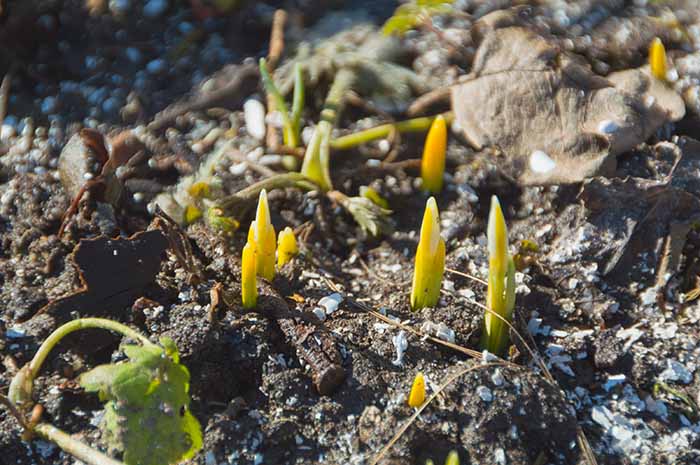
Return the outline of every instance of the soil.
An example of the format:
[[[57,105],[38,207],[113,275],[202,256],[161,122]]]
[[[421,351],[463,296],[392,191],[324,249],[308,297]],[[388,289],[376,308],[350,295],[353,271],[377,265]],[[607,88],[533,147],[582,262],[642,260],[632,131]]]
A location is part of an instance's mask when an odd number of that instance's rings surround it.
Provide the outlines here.
[[[204,17],[187,2],[164,1],[164,11],[148,17],[139,2],[104,2],[105,10],[91,15],[82,1],[4,1],[0,38],[12,38],[13,50],[0,52],[2,70],[12,72],[7,112],[0,133],[0,392],[5,393],[15,371],[29,361],[42,341],[61,323],[82,316],[102,316],[126,323],[156,341],[163,335],[173,338],[191,375],[192,411],[203,427],[204,445],[191,464],[369,464],[414,414],[406,399],[416,371],[426,376],[429,395],[455,376],[390,448],[381,464],[443,463],[450,450],[457,450],[462,464],[587,464],[580,440],[584,435],[599,464],[700,464],[700,357],[698,288],[700,284],[700,142],[700,11],[694,2],[515,2],[455,2],[457,13],[440,16],[400,39],[407,57],[403,64],[434,85],[450,85],[469,72],[486,14],[516,15],[522,27],[548,31],[602,75],[643,65],[650,37],[662,35],[678,74],[674,86],[684,97],[687,113],[680,122],[664,125],[646,141],[618,156],[615,173],[568,185],[524,186],[502,169],[504,155],[492,147],[472,150],[455,127],[450,135],[445,189],[437,197],[448,256],[439,305],[414,312],[408,306],[415,252],[426,194],[420,190],[417,171],[400,164],[379,164],[389,145],[384,140],[332,156],[334,187],[351,196],[368,184],[390,202],[394,231],[378,239],[366,235],[343,208],[317,192],[283,189],[269,192],[274,229],[297,228],[303,252],[280,271],[272,283],[261,282],[258,311],[245,311],[240,304],[240,257],[250,217],[234,235],[221,235],[199,221],[181,230],[192,249],[191,264],[178,260],[173,245],[164,255],[132,242],[143,229],[169,231],[153,222],[152,200],[192,172],[226,137],[244,158],[224,157],[214,171],[227,195],[265,177],[263,168],[281,172],[280,157],[248,133],[240,101],[184,112],[156,131],[147,128],[165,108],[202,98],[208,83],[227,76],[265,54],[275,7],[289,11],[288,42],[350,27],[361,20],[381,24],[397,6],[392,2],[356,2],[338,5],[309,2],[250,2],[231,13]],[[76,377],[96,365],[122,359],[119,337],[94,329],[68,338],[53,351],[35,385],[35,399],[44,406],[44,419],[97,448],[104,448],[97,426],[103,412],[98,398],[79,389]],[[400,327],[396,324],[478,351],[486,286],[451,270],[487,279],[488,263],[485,230],[490,198],[496,194],[504,206],[512,251],[518,254],[515,330],[507,365],[476,358]],[[94,190],[85,195],[62,237],[57,234],[75,193],[61,178],[58,158],[71,137],[86,126],[112,137],[130,128],[144,145],[117,175],[125,194],[113,205]],[[73,464],[76,460],[45,440],[22,441],[20,426],[7,410],[0,408],[0,463],[24,465]],[[128,272],[141,265],[100,256],[102,287],[80,262],[75,247],[101,236],[122,239],[158,274]],[[339,135],[381,123],[388,115],[403,120],[410,101],[387,106],[368,97],[362,105],[350,103],[342,114]],[[342,377],[323,383],[305,352],[320,346],[325,362],[342,366]],[[328,82],[308,90],[304,126],[315,123]],[[397,161],[419,158],[424,135],[401,135]],[[336,293],[343,297],[338,309],[320,320],[314,312],[321,299]],[[77,179],[95,179],[100,173],[92,158]],[[84,288],[77,306],[56,303]],[[554,378],[549,380],[529,350],[539,354]],[[238,97],[263,99],[256,85]],[[432,105],[429,114],[450,108],[445,98]],[[212,295],[222,289],[219,305],[211,309]]]

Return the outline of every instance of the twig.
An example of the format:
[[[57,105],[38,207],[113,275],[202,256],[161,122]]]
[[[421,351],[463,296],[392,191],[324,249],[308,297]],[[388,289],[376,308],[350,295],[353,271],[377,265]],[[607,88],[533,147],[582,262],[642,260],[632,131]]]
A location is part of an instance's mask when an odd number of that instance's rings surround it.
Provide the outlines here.
[[[437,115],[426,117],[420,117],[394,123],[388,123],[333,139],[330,143],[331,148],[338,150],[345,150],[354,147],[358,145],[389,136],[392,130],[396,130],[402,133],[419,132],[427,131]],[[455,118],[452,112],[442,113],[448,124]]]
[[[234,160],[240,163],[245,163],[249,168],[267,178],[277,175],[278,173],[268,167],[256,162],[250,160],[243,154],[236,150],[229,152],[230,157]]]
[[[267,65],[271,74],[274,71],[279,60],[283,53],[285,44],[284,37],[284,28],[287,17],[286,11],[279,9],[274,12],[269,45],[269,52],[267,58]],[[266,134],[266,147],[274,147],[279,145],[279,136],[276,128],[271,125],[267,125]],[[266,96],[267,110],[267,114],[269,115],[278,110],[275,103],[275,98],[268,92]]]
[[[7,114],[7,108],[9,95],[12,76],[11,71],[8,71],[3,78],[0,87],[0,124],[4,124],[3,123]]]
[[[242,212],[249,204],[257,199],[263,188],[269,192],[275,189],[281,188],[294,187],[307,190],[317,190],[318,186],[311,180],[305,176],[299,173],[290,172],[290,173],[279,174],[269,177],[251,185],[230,196],[222,199],[217,203],[217,207],[223,210],[234,212],[240,217]]]
[[[444,102],[449,100],[450,92],[450,87],[443,87],[434,89],[420,96],[408,107],[407,112],[408,116],[414,116],[424,112],[428,108],[435,104]]]
[[[445,271],[467,278],[480,283],[484,285],[489,285],[486,281],[472,275],[458,271],[458,270],[451,269],[446,267]]]
[[[33,429],[37,434],[43,438],[56,444],[63,450],[84,463],[91,465],[124,465],[122,462],[115,460],[104,454],[71,437],[70,435],[48,423],[40,423]]]

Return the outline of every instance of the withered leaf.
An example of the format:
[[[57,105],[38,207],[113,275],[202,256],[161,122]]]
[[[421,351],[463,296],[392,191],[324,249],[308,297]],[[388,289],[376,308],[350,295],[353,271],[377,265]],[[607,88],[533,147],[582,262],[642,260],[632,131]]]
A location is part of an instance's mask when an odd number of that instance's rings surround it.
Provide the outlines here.
[[[488,32],[476,53],[472,72],[466,81],[452,88],[452,106],[457,122],[469,143],[478,149],[488,146],[499,147],[506,156],[504,170],[524,184],[573,183],[597,175],[612,174],[616,165],[615,156],[634,147],[645,140],[665,122],[680,119],[685,111],[681,97],[660,83],[656,83],[642,70],[630,70],[614,76],[614,80],[607,80],[593,73],[580,57],[562,50],[554,43],[530,30],[520,27],[508,27]]]
[[[111,239],[104,236],[81,240],[72,253],[71,260],[78,269],[82,286],[73,293],[50,302],[36,314],[48,312],[56,314],[65,312],[76,311],[81,314],[94,314],[112,310],[117,310],[132,304],[135,299],[141,296],[145,287],[153,282],[160,269],[164,253],[168,246],[168,241],[160,230],[152,230],[137,233],[128,238]]]
[[[594,227],[595,235],[605,239],[600,242],[605,245],[594,253],[602,265],[602,272],[613,282],[628,282],[631,278],[642,281],[640,270],[650,270],[663,268],[664,272],[673,273],[677,271],[680,253],[691,225],[700,220],[700,184],[697,180],[697,173],[700,169],[700,142],[687,138],[681,138],[678,143],[680,159],[670,179],[660,181],[631,177],[623,179],[608,179],[597,177],[589,180],[584,184],[580,196],[586,208],[586,221]]]

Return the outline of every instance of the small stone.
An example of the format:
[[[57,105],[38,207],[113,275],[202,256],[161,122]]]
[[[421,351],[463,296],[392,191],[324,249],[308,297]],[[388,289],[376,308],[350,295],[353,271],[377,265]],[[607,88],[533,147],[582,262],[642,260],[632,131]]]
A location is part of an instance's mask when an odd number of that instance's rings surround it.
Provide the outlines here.
[[[47,97],[43,99],[41,106],[41,112],[47,115],[51,114],[57,111],[58,107],[58,101],[55,97],[51,96],[47,96]]]
[[[125,50],[125,54],[128,60],[133,63],[136,64],[140,63],[142,60],[142,55],[139,49],[134,47],[127,47]]]
[[[26,330],[18,326],[17,326],[10,328],[6,331],[5,336],[8,339],[17,339],[24,338],[26,334]]]
[[[408,347],[408,342],[407,337],[405,331],[401,330],[398,334],[392,337],[392,341],[396,351],[396,359],[391,362],[395,365],[399,366],[403,365],[403,360],[405,352]]]
[[[491,377],[491,379],[494,385],[498,387],[502,386],[505,382],[505,379],[502,374],[500,369],[498,368],[497,367]]]
[[[113,15],[123,15],[127,13],[131,7],[131,0],[109,0],[109,8]]]
[[[339,305],[343,300],[342,296],[338,293],[334,293],[330,295],[323,298],[319,300],[318,305],[325,308],[326,313],[330,315],[335,311],[336,311]]]
[[[14,127],[14,126],[7,124],[3,124],[0,128],[0,140],[5,141],[9,140],[10,138],[15,136],[16,135],[16,131]]]
[[[319,307],[315,307],[312,311],[317,318],[321,321],[324,321],[326,318],[326,313],[323,309]]]
[[[598,128],[598,132],[606,135],[610,135],[614,133],[619,130],[619,125],[615,122],[611,120],[604,120],[599,123]]]
[[[626,380],[626,376],[623,374],[620,374],[616,375],[612,375],[608,376],[607,380],[603,385],[603,389],[604,387],[605,391],[610,391],[613,387],[622,383]]]
[[[542,174],[547,173],[553,170],[556,166],[556,162],[546,153],[540,150],[536,150],[531,153],[529,160],[529,164],[530,168],[533,172]]]
[[[505,452],[502,448],[497,448],[494,453],[494,461],[495,465],[507,465],[507,462]]]
[[[165,60],[161,58],[158,58],[151,61],[146,65],[146,69],[149,73],[153,75],[157,75],[162,73],[167,69],[167,64]]]
[[[476,392],[479,397],[480,397],[482,401],[486,402],[490,402],[493,400],[493,396],[492,392],[488,387],[481,385],[476,388]]]
[[[266,114],[264,105],[258,100],[254,99],[248,99],[244,104],[244,116],[246,128],[249,134],[253,137],[259,140],[264,140],[266,133],[265,113]]]
[[[168,9],[169,5],[168,0],[150,0],[143,6],[143,13],[145,17],[152,18],[156,18],[162,15]]]
[[[681,363],[675,360],[667,359],[666,362],[666,368],[659,374],[659,378],[661,381],[672,382],[679,382],[685,384],[689,384],[693,379],[692,373]]]

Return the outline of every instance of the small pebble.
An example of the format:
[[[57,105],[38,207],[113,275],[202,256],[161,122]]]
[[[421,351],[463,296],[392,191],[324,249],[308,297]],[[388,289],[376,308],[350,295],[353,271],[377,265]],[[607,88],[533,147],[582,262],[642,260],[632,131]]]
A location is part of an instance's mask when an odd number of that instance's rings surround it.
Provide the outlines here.
[[[334,293],[321,299],[320,298],[318,305],[324,307],[327,314],[331,314],[336,311],[339,305],[343,301],[342,296],[338,293]]]
[[[146,69],[149,73],[153,75],[157,75],[163,73],[166,69],[167,65],[165,59],[158,58],[151,61],[146,65]]]
[[[42,101],[41,108],[42,113],[47,115],[55,112],[58,108],[58,100],[52,96],[48,96]]]
[[[615,122],[611,120],[604,120],[599,123],[598,128],[598,132],[602,134],[610,135],[614,133],[619,130],[619,125]]]
[[[169,5],[168,0],[150,0],[143,6],[143,13],[145,17],[152,18],[156,18],[162,15],[168,9]]]
[[[321,321],[323,321],[325,320],[327,315],[323,308],[317,307],[315,307],[312,311],[317,318]]]
[[[556,167],[556,163],[549,155],[544,152],[540,150],[536,150],[531,153],[529,160],[529,164],[530,168],[533,172],[542,174],[547,173],[551,171]]]
[[[476,388],[477,395],[481,398],[482,401],[487,402],[491,402],[493,399],[493,395],[491,391],[488,387],[481,385]]]
[[[255,99],[248,99],[244,104],[244,116],[246,128],[249,134],[253,137],[259,140],[263,140],[266,134],[265,109],[262,103]]]

